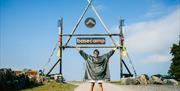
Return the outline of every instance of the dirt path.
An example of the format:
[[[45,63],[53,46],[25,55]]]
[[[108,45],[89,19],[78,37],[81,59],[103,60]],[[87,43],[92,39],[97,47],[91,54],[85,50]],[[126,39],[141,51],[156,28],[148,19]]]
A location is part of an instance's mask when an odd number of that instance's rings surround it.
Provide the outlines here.
[[[109,83],[103,83],[103,85],[104,91],[180,91],[180,86],[166,85],[117,85]],[[77,85],[79,86],[77,88],[76,87],[74,91],[89,91],[89,89],[90,83],[87,83],[85,82]],[[94,90],[94,91],[98,91],[98,87],[96,83]]]
[[[128,89],[125,89],[117,85],[112,84],[108,83],[103,83],[103,85],[104,91],[134,91],[127,88]],[[74,91],[89,91],[89,89],[90,83],[83,83],[79,85]],[[98,87],[96,83],[94,90],[94,91],[98,91]]]

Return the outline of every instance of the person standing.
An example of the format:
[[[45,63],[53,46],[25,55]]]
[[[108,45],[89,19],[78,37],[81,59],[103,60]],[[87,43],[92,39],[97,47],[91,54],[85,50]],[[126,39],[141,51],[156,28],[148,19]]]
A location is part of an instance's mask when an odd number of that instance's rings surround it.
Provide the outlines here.
[[[102,84],[104,80],[110,80],[110,76],[109,67],[108,62],[109,64],[109,59],[114,53],[117,48],[118,47],[114,48],[107,53],[103,55],[99,56],[99,54],[100,54],[98,49],[95,49],[92,54],[93,55],[90,55],[86,53],[82,50],[80,48],[76,48],[79,52],[80,54],[84,59],[86,63],[86,66],[84,78],[86,80],[90,80],[91,85],[90,87],[90,91],[93,91],[95,83],[98,83],[98,87],[99,91],[103,91],[103,86]]]

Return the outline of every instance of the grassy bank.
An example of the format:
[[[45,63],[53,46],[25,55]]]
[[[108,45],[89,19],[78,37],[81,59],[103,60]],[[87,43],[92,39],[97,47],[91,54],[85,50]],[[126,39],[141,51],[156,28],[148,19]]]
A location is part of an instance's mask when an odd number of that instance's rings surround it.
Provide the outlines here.
[[[24,89],[20,91],[73,91],[76,86],[71,84],[65,83],[58,83],[54,81],[49,81],[51,82],[47,82],[40,86],[32,88]]]

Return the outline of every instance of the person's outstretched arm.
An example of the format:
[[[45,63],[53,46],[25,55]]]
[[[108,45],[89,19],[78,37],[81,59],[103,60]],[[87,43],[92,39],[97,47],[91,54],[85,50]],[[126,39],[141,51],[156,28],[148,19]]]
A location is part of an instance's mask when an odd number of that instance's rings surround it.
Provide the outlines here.
[[[84,51],[77,47],[76,48],[76,49],[85,60],[87,60],[89,56],[89,55],[84,52]]]
[[[76,46],[75,49],[79,52],[81,49],[80,48]]]
[[[109,58],[113,55],[115,51],[118,47],[117,46],[111,50],[107,53],[102,56]]]

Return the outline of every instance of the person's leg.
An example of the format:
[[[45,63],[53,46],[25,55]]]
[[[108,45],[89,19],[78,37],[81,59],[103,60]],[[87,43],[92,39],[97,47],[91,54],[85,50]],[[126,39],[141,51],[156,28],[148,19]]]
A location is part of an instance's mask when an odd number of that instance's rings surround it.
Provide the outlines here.
[[[91,82],[90,91],[93,91],[95,83],[93,82]]]
[[[103,86],[101,82],[100,83],[99,81],[98,86],[99,91],[103,91]]]

